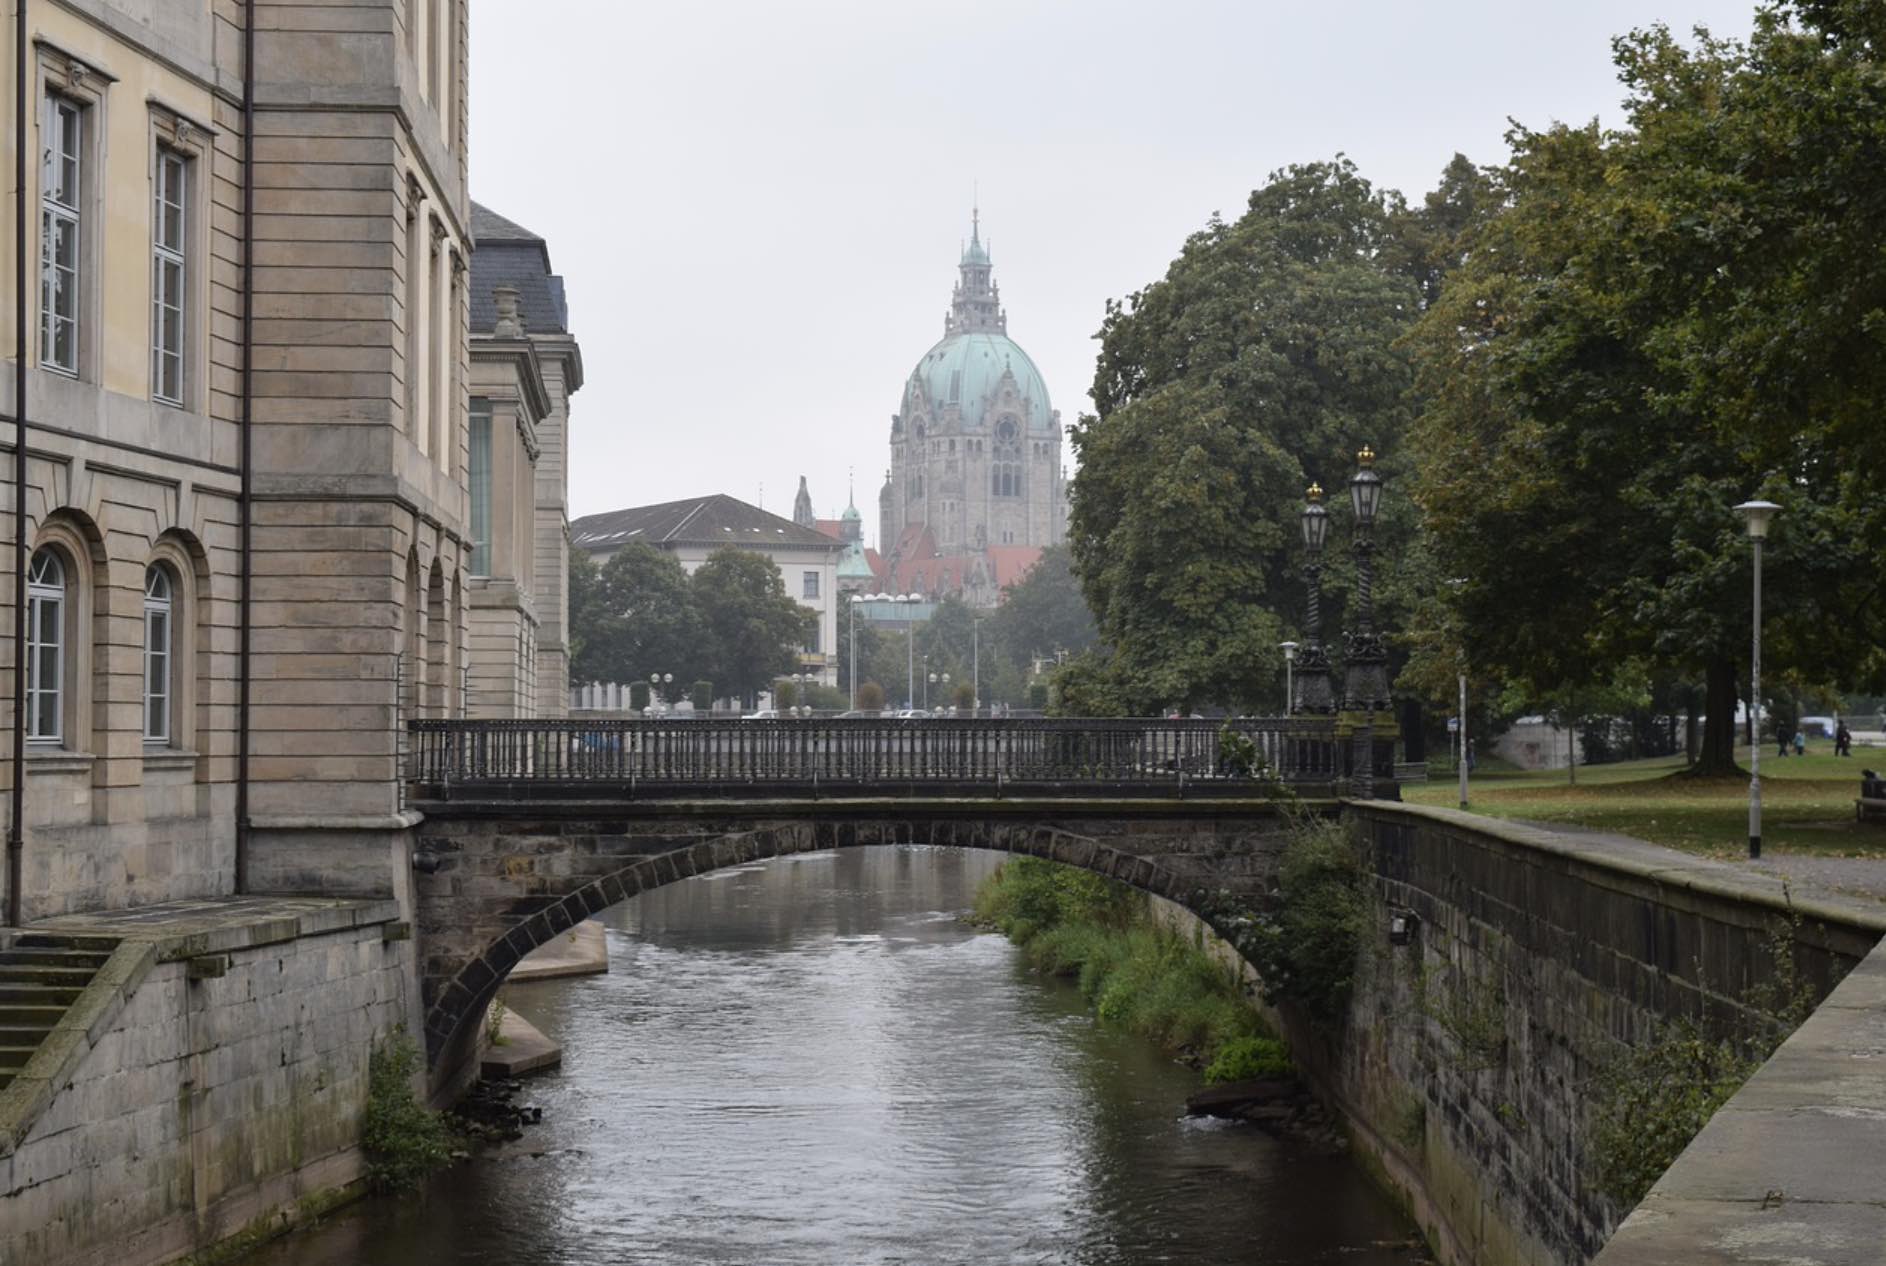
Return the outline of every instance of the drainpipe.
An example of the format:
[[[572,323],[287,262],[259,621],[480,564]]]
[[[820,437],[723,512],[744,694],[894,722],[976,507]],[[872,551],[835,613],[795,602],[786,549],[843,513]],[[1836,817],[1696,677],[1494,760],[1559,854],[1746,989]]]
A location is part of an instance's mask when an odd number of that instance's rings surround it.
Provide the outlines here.
[[[255,0],[244,0],[243,95],[242,226],[243,231],[240,408],[239,571],[238,723],[235,820],[234,889],[238,895],[248,891],[250,712],[251,679],[252,467],[253,254],[255,237],[253,229],[254,66]]]
[[[22,903],[26,649],[26,574],[28,559],[26,533],[27,304],[26,188],[27,116],[26,0],[16,0],[15,251],[16,258],[15,349],[14,528],[15,542],[14,593],[14,663],[10,806],[6,840],[6,922],[11,927],[21,925]]]

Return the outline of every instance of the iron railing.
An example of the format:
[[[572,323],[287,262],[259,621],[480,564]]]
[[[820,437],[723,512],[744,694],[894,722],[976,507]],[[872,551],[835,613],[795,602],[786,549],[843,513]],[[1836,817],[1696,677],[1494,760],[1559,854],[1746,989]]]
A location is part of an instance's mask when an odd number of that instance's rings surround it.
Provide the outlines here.
[[[1349,777],[1353,747],[1328,716],[1214,721],[1186,719],[804,719],[798,720],[684,719],[412,720],[404,777],[418,799],[480,798],[613,797],[696,792],[707,796],[856,794],[959,791],[996,794],[1077,790],[1086,794],[1251,795],[1272,781],[1306,790],[1335,787]],[[1374,770],[1381,794],[1395,794],[1392,743],[1377,743]],[[1258,757],[1258,775],[1248,775],[1221,736],[1226,728],[1250,741]]]

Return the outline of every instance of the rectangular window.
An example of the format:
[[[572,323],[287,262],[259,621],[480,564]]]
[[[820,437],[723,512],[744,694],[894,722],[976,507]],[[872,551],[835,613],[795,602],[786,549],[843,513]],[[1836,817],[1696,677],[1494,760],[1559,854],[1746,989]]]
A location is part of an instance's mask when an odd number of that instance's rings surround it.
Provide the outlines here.
[[[818,654],[821,650],[821,626],[817,623],[813,623],[803,647],[804,652],[811,654]]]
[[[492,420],[490,401],[474,397],[470,402],[469,427],[469,450],[470,530],[472,539],[471,574],[487,577],[490,573],[491,432]]]
[[[45,368],[76,376],[79,365],[79,272],[81,217],[83,107],[67,99],[49,95],[46,104],[43,137],[40,297],[41,332],[40,362]]]
[[[153,228],[152,395],[160,402],[179,406],[184,403],[184,317],[186,286],[186,197],[188,170],[186,158],[172,149],[158,149],[154,175]]]
[[[802,578],[803,592],[802,597],[807,598],[819,598],[820,572],[809,570],[803,572]]]

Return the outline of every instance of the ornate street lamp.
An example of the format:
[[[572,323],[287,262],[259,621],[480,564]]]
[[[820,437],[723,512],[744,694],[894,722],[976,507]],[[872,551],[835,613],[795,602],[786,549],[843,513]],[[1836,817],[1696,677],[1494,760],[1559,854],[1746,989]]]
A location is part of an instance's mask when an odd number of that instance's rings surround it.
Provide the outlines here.
[[[1750,702],[1751,746],[1751,776],[1749,798],[1748,856],[1756,860],[1761,854],[1761,786],[1759,768],[1762,737],[1760,729],[1761,613],[1762,548],[1767,533],[1769,521],[1781,507],[1769,501],[1755,500],[1735,505],[1735,511],[1744,516],[1753,551],[1753,602],[1752,669]]]
[[[1356,527],[1357,590],[1356,630],[1345,633],[1345,663],[1344,710],[1364,713],[1364,722],[1357,732],[1353,793],[1359,798],[1373,797],[1373,713],[1390,707],[1386,649],[1380,636],[1373,630],[1373,526],[1382,495],[1383,481],[1373,469],[1375,453],[1366,445],[1357,454],[1359,469],[1349,482]]]
[[[1328,512],[1322,503],[1323,489],[1313,482],[1306,492],[1307,502],[1301,514],[1301,529],[1306,558],[1304,572],[1308,594],[1308,608],[1305,632],[1306,642],[1299,655],[1295,681],[1295,711],[1324,714],[1333,711],[1328,655],[1321,641],[1321,595],[1322,557],[1328,529]]]

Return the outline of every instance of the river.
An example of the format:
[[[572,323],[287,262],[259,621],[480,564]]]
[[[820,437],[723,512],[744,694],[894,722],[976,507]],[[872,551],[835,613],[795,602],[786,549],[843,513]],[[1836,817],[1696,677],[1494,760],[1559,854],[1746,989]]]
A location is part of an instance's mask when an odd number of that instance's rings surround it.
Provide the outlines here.
[[[643,895],[607,912],[610,974],[507,987],[507,1003],[565,1048],[562,1070],[527,1081],[522,1100],[544,1111],[524,1137],[439,1176],[420,1198],[365,1201],[245,1259],[245,1266],[609,1266],[623,1262],[710,1266],[1225,1263],[1401,1266],[1424,1259],[1408,1247],[1413,1230],[1355,1166],[1243,1125],[1183,1119],[1179,1107],[1200,1079],[1142,1040],[1097,1025],[1073,987],[1029,974],[1007,940],[960,922],[995,854],[901,846],[812,854],[702,876]]]

